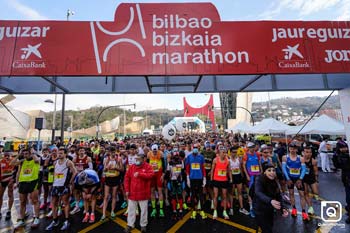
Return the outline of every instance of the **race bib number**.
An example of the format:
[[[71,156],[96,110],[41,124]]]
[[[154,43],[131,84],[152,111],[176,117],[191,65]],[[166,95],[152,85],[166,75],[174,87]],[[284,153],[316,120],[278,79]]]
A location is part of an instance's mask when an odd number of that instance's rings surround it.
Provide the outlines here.
[[[55,173],[54,176],[55,179],[63,179],[64,178],[64,174],[62,173]]]
[[[240,174],[240,169],[238,168],[233,168],[232,170],[232,174],[235,175]]]
[[[210,170],[211,168],[211,164],[209,163],[205,163],[204,166],[206,170]]]
[[[259,172],[260,170],[260,169],[259,165],[251,165],[251,171],[254,172]]]
[[[30,168],[26,168],[23,173],[23,176],[30,176],[32,173],[32,169]]]
[[[159,170],[158,165],[159,164],[155,162],[151,164],[152,167],[154,172],[158,172]]]
[[[107,170],[106,175],[108,177],[114,177],[119,176],[119,171],[115,170]]]
[[[200,164],[198,163],[192,163],[191,165],[191,169],[194,170],[200,170]]]
[[[300,175],[300,169],[298,168],[290,168],[290,174],[293,175]]]
[[[173,173],[176,174],[180,174],[181,172],[181,166],[175,166],[177,167],[173,167]]]
[[[218,170],[218,176],[225,177],[227,174],[227,170]]]

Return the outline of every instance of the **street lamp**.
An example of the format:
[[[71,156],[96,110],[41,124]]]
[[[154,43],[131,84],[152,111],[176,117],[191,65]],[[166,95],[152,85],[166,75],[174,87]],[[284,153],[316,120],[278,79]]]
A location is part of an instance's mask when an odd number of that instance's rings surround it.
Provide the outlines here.
[[[136,104],[123,104],[121,105],[109,106],[103,109],[102,109],[97,118],[96,125],[96,137],[98,140],[99,130],[99,121],[100,117],[105,110],[116,107],[129,106],[134,106],[134,110],[136,108]],[[124,138],[125,136],[125,109],[124,111]]]
[[[47,99],[43,102],[48,103],[54,104],[53,118],[52,123],[52,129],[51,144],[54,144],[55,138],[55,127],[56,123],[55,125],[56,121],[55,123],[56,119],[56,108],[57,98],[57,94],[55,94],[55,101],[50,100],[52,99]]]

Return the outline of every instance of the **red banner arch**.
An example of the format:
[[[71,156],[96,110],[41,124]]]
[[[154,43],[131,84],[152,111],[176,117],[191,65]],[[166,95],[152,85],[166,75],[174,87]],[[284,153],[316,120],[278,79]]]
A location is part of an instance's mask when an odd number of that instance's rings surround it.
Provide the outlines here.
[[[216,129],[216,125],[215,120],[213,108],[214,104],[213,103],[213,95],[210,95],[209,101],[204,105],[202,107],[196,108],[189,105],[186,100],[186,97],[183,97],[184,107],[184,117],[190,117],[195,115],[198,114],[206,115],[211,121],[212,125],[212,130],[214,130]]]

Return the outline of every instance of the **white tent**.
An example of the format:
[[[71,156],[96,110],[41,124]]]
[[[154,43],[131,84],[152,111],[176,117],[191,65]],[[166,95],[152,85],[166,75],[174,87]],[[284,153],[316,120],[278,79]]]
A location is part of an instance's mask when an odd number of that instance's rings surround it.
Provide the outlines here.
[[[291,128],[287,125],[283,123],[272,118],[268,118],[263,120],[262,119],[261,123],[253,127],[249,130],[247,131],[248,133],[257,134],[263,134],[280,133],[284,133]]]
[[[326,115],[322,115],[316,119],[310,121],[303,129],[299,134],[317,134],[336,135],[345,135],[345,129],[344,124]],[[290,135],[298,133],[302,126],[295,126],[297,127],[291,129],[286,132],[286,134]]]
[[[231,133],[231,132],[235,133],[248,132],[252,127],[247,123],[243,121],[241,122],[240,122],[233,127],[226,130],[224,131]]]

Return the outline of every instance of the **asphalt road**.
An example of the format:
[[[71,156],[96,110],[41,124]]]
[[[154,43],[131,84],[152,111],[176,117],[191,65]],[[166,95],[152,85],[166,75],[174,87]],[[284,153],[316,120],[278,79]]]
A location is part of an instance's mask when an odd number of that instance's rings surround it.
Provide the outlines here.
[[[334,226],[327,224],[319,226],[325,222],[321,219],[321,201],[313,201],[315,213],[309,222],[303,222],[299,212],[297,218],[276,216],[274,228],[274,232],[278,233],[280,232],[303,233],[320,232],[325,233],[329,232],[333,233],[350,232],[350,225],[345,224],[346,215],[344,210],[345,204],[345,191],[340,179],[340,172],[324,174],[320,171],[320,197],[325,201],[340,201],[343,205],[342,213],[342,218],[338,225]],[[211,232],[256,232],[257,227],[254,220],[248,216],[244,216],[238,212],[238,208],[236,205],[234,215],[230,216],[230,220],[225,220],[221,218],[213,220],[211,216],[212,212],[209,207],[209,202],[203,207],[209,218],[202,220],[198,215],[196,220],[190,219],[190,211],[185,211],[183,219],[179,221],[170,219],[171,214],[170,207],[166,211],[166,218],[149,219],[148,230],[153,233],[162,232],[198,232],[202,233]],[[123,214],[124,210],[120,210],[120,202],[116,219],[108,219],[104,222],[99,222],[101,214],[99,209],[96,214],[96,222],[92,224],[81,222],[83,217],[82,212],[70,217],[71,226],[69,232],[121,232],[126,226],[126,218]],[[16,222],[19,205],[18,195],[15,191],[15,206],[12,210],[12,218],[9,222],[4,220],[7,208],[7,197],[5,194],[2,210],[3,217],[0,222],[0,233],[14,231],[13,226]],[[50,219],[45,218],[45,213],[42,211],[40,227],[35,230],[30,230],[30,224],[32,220],[31,214],[27,220],[28,226],[15,232],[44,232],[46,226],[50,223]],[[140,227],[137,220],[136,229],[132,232],[140,232]],[[296,194],[297,205],[298,211],[301,211],[298,198]],[[33,208],[28,208],[29,213]],[[339,209],[336,214],[341,214]],[[58,229],[53,232],[59,232]],[[218,211],[220,216],[221,211]]]

